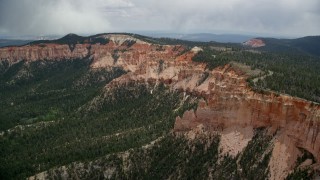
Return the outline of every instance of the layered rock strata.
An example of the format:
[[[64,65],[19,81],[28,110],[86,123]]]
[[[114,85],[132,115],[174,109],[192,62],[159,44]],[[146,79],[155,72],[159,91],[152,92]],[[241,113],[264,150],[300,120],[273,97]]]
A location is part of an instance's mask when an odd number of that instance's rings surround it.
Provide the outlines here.
[[[66,44],[40,44],[17,47],[0,48],[0,60],[5,60],[12,64],[22,60],[28,61],[72,59],[88,57],[92,59],[91,68],[121,67],[129,73],[110,82],[105,88],[119,86],[130,82],[153,83],[162,82],[168,85],[171,89],[189,93],[201,98],[197,110],[186,111],[182,117],[177,117],[174,127],[174,131],[179,132],[189,131],[200,127],[206,131],[223,131],[236,127],[240,129],[267,127],[272,134],[277,134],[274,147],[280,151],[273,153],[270,166],[276,164],[276,158],[280,152],[296,157],[299,147],[312,153],[316,160],[320,162],[320,105],[298,98],[271,92],[259,93],[252,90],[247,83],[248,76],[235,66],[231,64],[211,70],[206,69],[206,64],[193,62],[192,58],[201,48],[194,48],[190,50],[182,46],[161,45],[151,44],[127,35],[109,35],[102,35],[110,41],[106,44],[76,44],[73,50]],[[282,167],[287,173],[294,163],[290,158],[286,158],[287,166]],[[241,151],[249,140],[242,137],[238,139],[244,139],[245,144],[241,144],[241,148],[231,152],[235,155]],[[224,141],[231,142],[229,135],[225,135]],[[274,173],[275,178],[283,177]],[[243,129],[238,132],[242,134]]]

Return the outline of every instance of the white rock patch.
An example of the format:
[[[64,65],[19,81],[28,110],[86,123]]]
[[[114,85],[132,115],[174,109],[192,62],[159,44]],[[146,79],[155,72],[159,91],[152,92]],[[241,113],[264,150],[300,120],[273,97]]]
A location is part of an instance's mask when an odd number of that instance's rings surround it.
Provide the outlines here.
[[[224,155],[228,154],[234,157],[239,153],[243,151],[246,146],[247,146],[249,141],[252,139],[253,135],[253,128],[249,126],[244,128],[240,127],[233,127],[225,129],[221,134],[221,138],[220,145],[219,147],[222,152],[222,155]]]

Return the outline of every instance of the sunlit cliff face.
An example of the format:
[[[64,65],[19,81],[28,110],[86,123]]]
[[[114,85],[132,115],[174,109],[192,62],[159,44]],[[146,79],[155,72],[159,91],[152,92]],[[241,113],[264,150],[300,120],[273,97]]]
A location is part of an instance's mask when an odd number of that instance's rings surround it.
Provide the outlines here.
[[[287,172],[294,162],[289,158],[296,159],[299,147],[312,153],[318,162],[320,161],[320,106],[308,101],[286,95],[278,95],[272,92],[263,94],[253,91],[246,82],[248,76],[236,67],[230,64],[208,71],[205,64],[192,62],[192,57],[202,49],[196,48],[189,50],[185,46],[175,45],[158,45],[149,43],[127,35],[102,35],[110,41],[105,44],[91,44],[87,43],[77,44],[72,49],[66,44],[45,44],[29,45],[18,47],[8,47],[0,49],[0,59],[13,64],[22,60],[28,61],[88,58],[92,59],[91,68],[105,68],[117,66],[123,68],[127,73],[106,85],[106,89],[111,87],[118,86],[131,82],[153,84],[163,82],[172,90],[177,90],[200,98],[197,110],[186,111],[182,117],[177,117],[174,127],[174,132],[185,132],[197,130],[200,126],[202,131],[213,132],[222,132],[235,127],[239,129],[240,134],[246,133],[240,129],[251,129],[265,127],[269,129],[270,134],[277,134],[274,139],[275,149],[279,149],[278,152],[274,151],[271,159],[276,159],[280,152],[285,155],[287,164],[283,169]],[[270,162],[276,164],[276,160]],[[236,152],[241,152],[241,148]],[[248,142],[248,139],[242,141]]]

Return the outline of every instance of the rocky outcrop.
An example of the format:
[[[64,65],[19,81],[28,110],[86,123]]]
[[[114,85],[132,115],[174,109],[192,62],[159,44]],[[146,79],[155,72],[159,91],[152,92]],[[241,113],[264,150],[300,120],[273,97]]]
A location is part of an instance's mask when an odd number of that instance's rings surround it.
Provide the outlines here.
[[[275,147],[280,151],[273,153],[271,162],[275,165],[280,152],[287,152],[288,157],[298,156],[298,147],[310,151],[319,163],[320,159],[320,105],[298,98],[271,92],[258,93],[252,90],[247,83],[248,75],[242,71],[235,65],[230,64],[208,71],[205,64],[192,62],[192,57],[202,49],[197,48],[190,50],[180,45],[172,46],[151,44],[127,35],[101,35],[109,40],[107,44],[76,44],[73,50],[67,44],[40,44],[17,47],[0,48],[0,59],[8,61],[12,64],[22,60],[28,61],[70,59],[87,57],[92,59],[91,68],[103,68],[113,66],[121,67],[126,70],[127,74],[116,79],[109,83],[106,88],[118,86],[131,82],[152,83],[162,82],[168,85],[171,89],[189,93],[201,98],[197,110],[188,111],[181,117],[177,117],[174,127],[175,132],[189,131],[201,127],[206,131],[228,131],[235,127],[242,129],[264,127],[269,128],[269,133],[276,134]],[[227,148],[233,149],[238,143],[231,140],[233,136],[245,141],[240,148],[231,151],[234,155],[241,151],[246,145],[252,135],[243,136],[240,129],[239,133],[225,135],[224,141],[228,142]],[[288,169],[292,168],[294,162],[288,158],[284,161],[291,161],[282,167],[288,174]],[[264,43],[256,40],[249,44],[255,47],[262,47]],[[274,173],[275,178],[283,177],[283,172],[278,175]]]
[[[110,40],[105,44],[97,43],[93,44],[86,41],[81,44],[71,44],[55,43],[60,41],[55,41],[48,43],[40,43],[42,42],[16,47],[10,47],[0,48],[0,60],[6,60],[12,64],[22,60],[24,60],[28,62],[40,60],[50,60],[73,59],[88,57],[92,57],[94,61],[92,65],[93,68],[104,67],[113,65],[116,66],[134,65],[142,61],[147,61],[150,59],[173,59],[176,55],[185,49],[181,46],[162,46],[148,43],[127,35],[109,35],[102,35],[94,38],[104,38]]]
[[[246,76],[228,64],[227,66],[213,70],[205,81],[200,85],[186,88],[182,87],[184,91],[188,91],[200,95],[204,98],[199,103],[197,111],[186,111],[182,117],[177,117],[174,128],[175,131],[189,131],[195,129],[201,125],[208,131],[217,131],[221,132],[222,140],[229,136],[224,132],[233,127],[238,127],[240,130],[248,127],[258,128],[262,127],[269,128],[270,134],[276,134],[274,142],[274,150],[273,150],[270,163],[272,179],[283,179],[295,165],[295,161],[299,155],[299,147],[312,153],[319,163],[320,159],[320,105],[299,98],[291,97],[287,95],[279,95],[271,92],[259,93],[252,91],[248,86],[246,82]],[[243,144],[248,142],[248,139],[241,139],[231,145],[231,147],[226,147],[232,152],[236,149],[239,153],[244,148]],[[237,139],[242,136],[246,136],[246,133],[239,131],[239,135],[232,138]],[[222,146],[229,145],[225,142]]]
[[[183,117],[177,117],[174,127],[174,132],[183,132],[197,130],[200,126],[205,131],[217,131],[221,132],[222,142],[226,142],[224,148],[235,155],[243,150],[250,139],[251,136],[246,133],[251,131],[250,128],[259,128],[263,127],[268,128],[270,134],[276,134],[274,141],[275,150],[272,153],[270,164],[272,177],[275,179],[281,179],[285,177],[295,165],[295,161],[300,154],[299,147],[312,153],[318,162],[320,161],[320,105],[298,98],[272,92],[255,92],[248,86],[247,81],[248,75],[242,71],[236,64],[229,64],[223,67],[219,67],[211,71],[207,70],[204,64],[192,62],[191,58],[197,51],[189,51],[182,54],[175,52],[176,47],[167,46],[165,53],[167,57],[157,58],[136,58],[140,61],[129,61],[125,58],[124,54],[120,55],[118,65],[130,70],[131,72],[115,80],[106,86],[106,88],[117,86],[132,82],[147,82],[152,83],[163,82],[168,85],[171,89],[189,93],[202,98],[196,111],[191,110],[184,113]],[[239,132],[230,132],[230,129],[237,128]],[[233,138],[238,139],[236,143]],[[280,156],[284,160],[280,161]]]
[[[263,40],[259,39],[251,39],[243,43],[243,45],[249,46],[253,48],[256,48],[265,46],[265,44]]]
[[[195,111],[186,112],[182,117],[177,117],[175,128],[176,131],[188,130],[200,124],[204,124],[207,129],[212,130],[222,130],[228,127],[235,126],[243,126],[241,127],[252,126],[255,128],[264,127],[270,127],[273,132],[280,131],[286,136],[291,138],[297,146],[305,149],[311,152],[320,160],[320,106],[314,103],[302,99],[291,97],[287,95],[278,95],[274,93],[267,93],[263,94],[252,91],[246,84],[246,76],[242,75],[231,66],[227,66],[213,70],[208,78],[202,85],[192,87],[192,91],[203,95],[204,99],[199,104],[199,108]]]
[[[88,49],[88,45],[78,44],[77,44],[75,48],[72,52],[67,44],[38,44],[36,45],[29,45],[17,47],[9,47],[1,48],[0,51],[0,60],[6,60],[10,62],[10,64],[12,64],[22,60],[30,61],[45,60],[52,60],[69,59],[82,58],[88,55],[89,51]]]
[[[302,99],[280,94],[269,92],[259,93],[251,90],[246,81],[248,76],[244,73],[235,65],[228,65],[209,71],[205,69],[205,64],[197,63],[192,62],[191,58],[197,52],[193,51],[189,51],[181,55],[177,46],[165,46],[164,53],[153,58],[146,55],[133,58],[125,52],[121,54],[117,63],[114,64],[124,67],[132,72],[115,80],[107,86],[114,86],[118,84],[127,83],[131,81],[150,82],[157,82],[161,81],[169,85],[172,89],[186,92],[204,98],[199,103],[198,110],[186,112],[182,117],[177,117],[174,129],[176,131],[187,131],[202,125],[209,131],[223,130],[229,127],[238,126],[243,127],[252,126],[253,128],[266,127],[270,128],[271,133],[278,133],[282,136],[289,137],[296,146],[305,149],[313,154],[319,162],[320,158],[320,106],[316,104]],[[141,44],[140,47],[145,47]]]

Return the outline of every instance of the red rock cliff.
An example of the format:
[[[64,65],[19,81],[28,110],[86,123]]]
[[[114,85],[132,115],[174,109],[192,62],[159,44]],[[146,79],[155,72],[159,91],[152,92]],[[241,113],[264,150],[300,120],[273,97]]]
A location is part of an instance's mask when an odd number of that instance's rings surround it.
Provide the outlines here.
[[[82,44],[77,44],[74,50],[72,52],[70,49],[68,45],[58,44],[39,44],[37,45],[29,45],[18,47],[10,47],[0,48],[0,59],[3,60],[8,60],[11,64],[22,60],[30,61],[45,60],[50,60],[69,59],[82,58],[89,54],[88,48],[87,50],[88,45]]]
[[[12,64],[22,60],[24,60],[28,62],[40,60],[51,60],[72,59],[88,57],[93,59],[92,67],[95,68],[111,66],[119,66],[127,68],[126,69],[136,71],[130,67],[136,67],[137,64],[142,64],[147,61],[164,59],[167,60],[174,60],[174,58],[183,52],[185,48],[181,46],[162,46],[148,43],[127,35],[115,35],[109,34],[107,35],[103,35],[95,38],[104,38],[110,41],[106,44],[102,44],[98,43],[94,44],[85,43],[81,44],[77,44],[71,49],[68,44],[41,43],[16,47],[8,47],[0,48],[0,60],[7,60]],[[130,45],[128,42],[132,42],[136,42]]]
[[[195,128],[201,125],[208,130],[222,130],[229,127],[236,126],[270,127],[275,131],[281,131],[281,136],[287,137],[294,142],[295,146],[303,148],[312,153],[316,158],[319,163],[320,159],[320,106],[302,99],[292,97],[285,95],[277,95],[273,93],[264,94],[256,93],[249,88],[246,82],[247,76],[236,68],[230,65],[217,68],[211,71],[206,70],[205,64],[192,62],[191,58],[199,51],[199,48],[195,48],[188,52],[184,46],[162,46],[148,43],[126,35],[102,35],[110,40],[108,44],[77,44],[72,51],[68,45],[54,44],[45,44],[31,45],[19,47],[12,47],[0,48],[0,59],[9,61],[11,64],[21,60],[32,61],[47,59],[48,60],[73,59],[78,58],[88,57],[93,59],[92,68],[100,68],[116,66],[122,67],[129,72],[127,74],[111,82],[107,87],[135,81],[142,82],[156,82],[161,81],[169,85],[171,89],[184,91],[203,98],[200,102],[198,108],[195,112],[191,111],[185,112],[182,117],[177,117],[174,128],[175,131],[187,131]],[[127,44],[128,40],[136,42],[131,45]]]
[[[246,76],[229,65],[227,66],[213,70],[202,85],[192,87],[189,91],[195,92],[202,95],[205,98],[199,104],[198,108],[195,112],[191,111],[185,112],[183,117],[177,117],[175,124],[175,131],[183,131],[192,129],[201,124],[209,130],[222,130],[229,127],[236,126],[246,127],[247,126],[253,126],[254,128],[263,127],[270,127],[275,131],[281,131],[281,136],[288,136],[294,143],[298,147],[304,148],[310,152],[320,161],[320,106],[311,102],[298,98],[291,97],[287,95],[277,95],[273,93],[260,94],[253,91],[249,88],[246,82]]]

